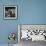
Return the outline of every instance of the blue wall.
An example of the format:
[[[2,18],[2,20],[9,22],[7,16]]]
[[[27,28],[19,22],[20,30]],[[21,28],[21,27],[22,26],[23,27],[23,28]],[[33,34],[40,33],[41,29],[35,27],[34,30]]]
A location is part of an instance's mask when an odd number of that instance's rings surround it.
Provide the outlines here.
[[[20,21],[23,25],[23,23],[26,24],[46,24],[46,0],[23,0],[22,4],[21,5],[21,15],[20,18],[21,16]]]
[[[8,39],[7,38],[9,33],[12,32],[18,32],[17,27],[18,24],[46,24],[46,0],[0,0],[0,45],[2,43],[6,43],[7,44],[8,43]],[[18,7],[18,19],[16,20],[4,20],[3,17],[3,5],[17,5]],[[17,40],[16,41],[17,43]]]

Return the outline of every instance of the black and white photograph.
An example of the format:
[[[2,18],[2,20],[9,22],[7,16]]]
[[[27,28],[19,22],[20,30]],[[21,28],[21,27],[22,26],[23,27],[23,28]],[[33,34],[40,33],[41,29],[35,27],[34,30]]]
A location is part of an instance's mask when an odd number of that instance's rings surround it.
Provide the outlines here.
[[[17,6],[13,5],[8,5],[4,6],[4,19],[17,19]]]

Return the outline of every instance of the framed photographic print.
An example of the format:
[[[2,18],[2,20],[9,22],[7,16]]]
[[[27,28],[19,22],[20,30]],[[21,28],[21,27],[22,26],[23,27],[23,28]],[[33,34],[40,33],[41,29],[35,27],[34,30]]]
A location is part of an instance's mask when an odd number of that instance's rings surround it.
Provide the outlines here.
[[[17,6],[13,5],[5,5],[4,8],[4,19],[17,19]]]

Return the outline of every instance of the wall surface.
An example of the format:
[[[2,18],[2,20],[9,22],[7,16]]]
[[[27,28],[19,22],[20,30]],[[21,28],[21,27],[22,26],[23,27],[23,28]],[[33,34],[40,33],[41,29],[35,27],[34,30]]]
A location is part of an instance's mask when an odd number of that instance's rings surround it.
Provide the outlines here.
[[[19,17],[18,20],[4,20],[3,17],[4,13],[3,15],[3,6],[6,5],[17,5],[17,3],[15,3],[15,0],[14,1],[12,0],[7,0],[9,1],[5,0],[0,0],[0,44],[7,44],[9,42],[8,37],[9,33],[12,32],[16,32],[16,36],[18,34],[17,25],[19,21]],[[17,39],[19,38],[17,38],[15,42],[18,43]],[[17,2],[18,1],[16,1],[16,2]]]
[[[0,0],[0,44],[7,44],[8,43],[8,39],[7,38],[9,33],[12,32],[16,32],[17,33],[18,32],[17,27],[18,24],[46,24],[46,0]],[[4,20],[3,17],[3,5],[17,5],[18,9],[18,19],[14,20]],[[16,41],[17,43],[17,40]]]
[[[23,24],[46,24],[46,0],[23,0],[21,6],[21,10],[20,23]],[[21,18],[22,18],[22,19],[21,20]]]

